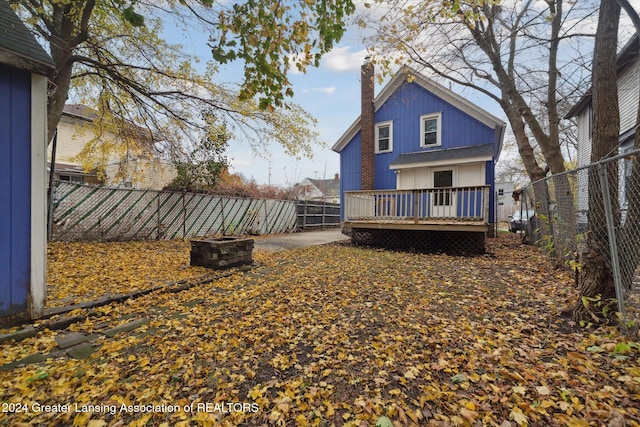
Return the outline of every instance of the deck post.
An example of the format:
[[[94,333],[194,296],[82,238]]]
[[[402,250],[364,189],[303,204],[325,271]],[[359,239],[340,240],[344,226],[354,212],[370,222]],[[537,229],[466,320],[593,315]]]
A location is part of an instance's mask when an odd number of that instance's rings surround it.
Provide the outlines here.
[[[417,190],[413,190],[412,192],[414,200],[414,223],[417,224],[419,215],[418,214],[419,203]]]
[[[483,189],[484,207],[484,211],[483,215],[485,223],[489,224],[489,193],[490,187],[486,187]]]

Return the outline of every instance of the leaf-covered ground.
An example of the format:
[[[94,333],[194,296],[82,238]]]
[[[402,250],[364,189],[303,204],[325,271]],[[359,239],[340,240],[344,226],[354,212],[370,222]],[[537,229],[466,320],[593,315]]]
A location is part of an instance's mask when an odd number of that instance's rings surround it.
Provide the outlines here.
[[[474,257],[416,254],[337,245],[277,252],[253,252],[258,267],[177,293],[157,291],[125,302],[76,312],[88,317],[68,329],[88,334],[138,319],[149,320],[135,330],[110,336],[96,334],[96,349],[88,358],[77,360],[64,356],[0,372],[0,425],[200,425],[373,426],[380,415],[389,417],[396,426],[413,425],[533,425],[602,426],[640,425],[640,366],[638,344],[624,341],[614,329],[580,330],[557,313],[576,297],[572,278],[561,271],[554,271],[535,248],[520,245],[515,235],[490,240],[489,255]],[[188,242],[111,244],[108,252],[101,245],[59,244],[50,250],[51,303],[75,301],[88,291],[98,296],[107,292],[119,293],[151,283],[200,278],[207,270],[189,267]],[[46,331],[18,343],[3,343],[0,366],[36,352],[46,353],[56,348],[56,337],[69,331]]]

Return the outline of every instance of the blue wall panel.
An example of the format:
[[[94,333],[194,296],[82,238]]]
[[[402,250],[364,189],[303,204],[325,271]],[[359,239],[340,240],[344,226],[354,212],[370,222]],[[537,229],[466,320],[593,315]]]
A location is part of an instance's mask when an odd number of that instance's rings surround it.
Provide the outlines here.
[[[340,164],[341,174],[340,178],[341,194],[341,206],[344,206],[344,191],[361,190],[360,167],[361,154],[360,145],[360,132],[358,132],[352,140],[345,147],[340,154]],[[344,213],[342,208],[341,211],[341,219],[344,219]]]
[[[487,126],[436,96],[415,83],[408,83],[401,86],[378,110],[375,117],[376,123],[388,121],[393,121],[393,152],[389,153],[376,154],[376,172],[375,189],[393,189],[396,185],[395,172],[388,167],[399,154],[404,153],[487,144],[495,142],[495,130]],[[441,146],[430,148],[420,148],[420,116],[433,113],[441,113]]]
[[[0,64],[0,180],[1,184],[0,189],[0,317],[27,314],[30,278],[31,165],[31,76],[29,72],[20,71]]]

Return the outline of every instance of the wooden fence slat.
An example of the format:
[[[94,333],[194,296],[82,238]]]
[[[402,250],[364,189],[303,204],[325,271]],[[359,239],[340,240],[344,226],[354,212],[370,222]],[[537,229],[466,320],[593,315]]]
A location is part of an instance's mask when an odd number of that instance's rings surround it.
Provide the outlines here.
[[[229,198],[216,195],[100,187],[63,182],[56,182],[57,203],[54,212],[54,229],[52,235],[52,240],[91,240],[168,239],[220,234],[229,235],[278,233],[340,226],[340,205],[320,202],[260,199]]]

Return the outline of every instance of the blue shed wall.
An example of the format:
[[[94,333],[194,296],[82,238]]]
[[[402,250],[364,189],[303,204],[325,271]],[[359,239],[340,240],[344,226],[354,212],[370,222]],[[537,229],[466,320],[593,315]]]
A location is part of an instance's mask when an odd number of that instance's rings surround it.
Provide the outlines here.
[[[30,285],[31,199],[31,74],[0,64],[0,184],[0,249],[0,317],[27,314]]]

